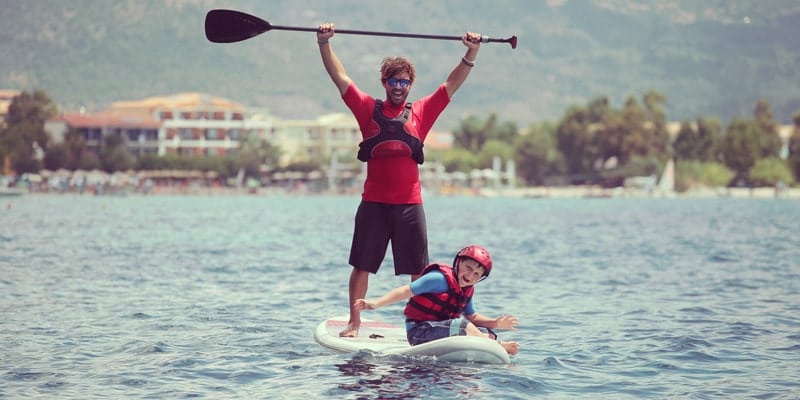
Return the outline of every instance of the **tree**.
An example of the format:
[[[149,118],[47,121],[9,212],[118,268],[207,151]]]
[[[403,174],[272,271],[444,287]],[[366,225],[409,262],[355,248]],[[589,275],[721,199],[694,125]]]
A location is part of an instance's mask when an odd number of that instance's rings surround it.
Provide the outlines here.
[[[603,150],[598,145],[595,137],[596,133],[602,125],[603,120],[609,109],[607,97],[600,97],[593,100],[585,107],[570,107],[556,128],[556,147],[564,157],[567,173],[574,175],[584,174],[593,172],[594,161],[601,158]]]
[[[596,145],[600,155],[594,160],[595,170],[603,162],[613,157],[625,163],[629,157],[624,148],[626,137],[629,141],[633,135],[625,121],[625,116],[618,110],[609,109],[605,112],[600,123],[593,124],[590,129],[593,133],[593,141]]]
[[[271,144],[267,141],[261,140],[252,135],[248,135],[240,141],[240,147],[232,154],[233,166],[234,170],[244,169],[247,176],[259,176],[262,165],[271,166],[273,167],[277,165],[282,152],[280,148]],[[319,166],[318,160],[313,164]]]
[[[512,143],[507,143],[496,139],[492,139],[487,141],[479,152],[478,155],[479,168],[491,168],[493,164],[494,157],[498,157],[502,160],[509,160],[514,158],[514,149]]]
[[[506,143],[511,144],[520,136],[519,129],[516,123],[511,121],[503,121],[502,123],[495,125],[490,138]]]
[[[564,157],[568,172],[576,178],[571,180],[585,180],[597,175],[609,159],[615,159],[619,165],[623,166],[637,158],[664,158],[669,137],[666,132],[666,118],[663,111],[664,96],[657,92],[651,91],[643,96],[644,108],[633,96],[627,99],[623,108],[619,110],[610,107],[606,97],[596,98],[584,108],[574,107],[569,110],[556,129],[557,147]]]
[[[719,163],[715,162],[683,161],[676,164],[675,180],[676,190],[682,192],[693,188],[716,187],[723,187],[729,184],[734,176],[730,169]]]
[[[667,124],[667,118],[664,109],[664,104],[666,101],[666,96],[659,92],[653,90],[646,92],[643,97],[643,101],[647,114],[648,126],[645,131],[647,135],[646,139],[647,147],[647,154],[642,155],[655,156],[662,156],[667,150],[669,139],[669,135],[666,128]]]
[[[55,170],[63,168],[74,171],[80,169],[86,170],[99,169],[102,165],[101,159],[95,153],[90,150],[86,149],[84,136],[71,128],[64,136],[64,141],[60,143],[56,143],[49,145],[47,150],[44,155],[43,163],[44,168],[51,170]],[[129,165],[124,169],[130,168]]]
[[[793,120],[794,124],[794,130],[792,135],[789,140],[789,153],[788,158],[789,166],[793,174],[796,181],[800,182],[800,111],[794,114]]]
[[[686,161],[695,161],[706,162],[714,159],[714,155],[716,143],[720,134],[720,129],[719,122],[713,119],[700,118],[694,122],[686,121],[682,122],[680,130],[673,144],[673,152],[676,159]]]
[[[568,174],[580,174],[591,171],[591,163],[595,155],[599,155],[599,150],[594,147],[592,133],[589,128],[591,123],[588,121],[586,109],[574,107],[567,111],[567,114],[558,125],[556,133],[557,143],[557,147],[564,157],[566,162],[567,170]]]
[[[441,161],[447,171],[455,171],[468,172],[473,169],[478,167],[478,155],[465,149],[455,147],[443,153],[441,157]]]
[[[100,153],[100,159],[103,170],[109,173],[116,171],[123,171],[132,168],[135,161],[132,155],[127,151],[124,140],[121,135],[116,134],[105,135],[103,142],[103,146]]]
[[[555,127],[547,123],[536,125],[531,124],[526,135],[521,135],[515,144],[516,151],[515,160],[517,167],[517,174],[529,184],[538,185],[544,185],[548,176],[564,174],[566,168],[563,164],[563,158],[556,148],[556,136]]]
[[[754,112],[755,120],[762,133],[760,138],[761,158],[778,157],[782,146],[782,142],[778,132],[778,123],[775,121],[771,111],[769,102],[761,98],[757,103]]]
[[[160,156],[153,154],[145,154],[137,159],[134,168],[138,170],[155,170],[166,169],[170,166],[169,161],[169,156],[160,157]]]
[[[648,131],[653,128],[647,126],[648,118],[645,110],[641,108],[635,98],[629,97],[620,115],[620,124],[617,135],[618,135],[619,148],[616,155],[621,165],[625,165],[635,156],[648,156],[651,152],[652,145]]]
[[[44,155],[43,164],[44,168],[50,170],[57,170],[64,167],[67,163],[70,156],[64,143],[57,143],[49,146]]]
[[[37,150],[44,154],[47,149],[50,139],[44,128],[45,121],[57,114],[57,108],[44,91],[37,90],[32,92],[23,92],[13,98],[8,110],[5,121],[7,126],[0,133],[0,158],[8,158],[13,169],[18,173],[37,172],[41,167],[38,157]]]
[[[734,118],[727,128],[727,132],[722,142],[722,149],[725,165],[735,171],[737,180],[748,180],[750,170],[758,159],[761,153],[761,143],[760,139],[761,133],[759,128],[755,121],[738,118]]]
[[[511,160],[514,156],[514,150],[513,145],[519,135],[518,128],[514,122],[500,122],[496,114],[492,113],[485,121],[471,115],[461,121],[460,127],[453,134],[454,144],[453,148],[443,153],[441,161],[447,171],[467,172],[475,168],[492,168],[494,157],[499,157],[503,160]]]
[[[704,161],[721,161],[722,157],[719,149],[723,138],[721,125],[718,119],[702,117],[698,119],[698,132],[700,139],[699,145],[703,146],[707,146],[707,150],[698,152],[700,156],[706,156],[700,159]]]
[[[779,183],[788,184],[793,181],[792,173],[787,162],[777,157],[771,157],[757,160],[750,173],[750,176],[753,186],[772,187]]]
[[[461,121],[460,127],[454,133],[454,146],[463,148],[478,154],[488,140],[498,140],[509,144],[513,142],[519,134],[517,126],[512,122],[499,122],[496,113],[492,113],[485,121],[483,121],[474,116],[469,116],[465,119]]]
[[[80,153],[80,157],[77,161],[76,169],[87,170],[92,170],[101,168],[102,163],[98,155],[92,151],[86,150]]]
[[[665,97],[657,92],[650,91],[643,98],[644,107],[632,96],[628,98],[621,110],[608,109],[603,116],[602,123],[598,129],[596,138],[598,145],[602,150],[602,161],[615,157],[620,165],[625,165],[635,158],[640,157],[663,157],[667,147],[668,137],[666,131],[666,123],[662,105]]]
[[[454,133],[454,143],[455,147],[458,147],[477,153],[488,138],[487,126],[488,122],[484,123],[475,116],[471,115],[461,121],[460,126]]]
[[[8,159],[12,171],[6,171],[20,174],[30,172],[36,172],[42,167],[35,156],[35,150],[33,136],[30,132],[35,130],[35,124],[25,122],[8,126],[0,136],[0,153],[4,159]]]
[[[699,134],[690,121],[682,121],[679,131],[673,143],[673,155],[677,160],[686,161],[693,161],[700,160],[701,156],[699,153],[702,148],[700,144],[701,140]]]

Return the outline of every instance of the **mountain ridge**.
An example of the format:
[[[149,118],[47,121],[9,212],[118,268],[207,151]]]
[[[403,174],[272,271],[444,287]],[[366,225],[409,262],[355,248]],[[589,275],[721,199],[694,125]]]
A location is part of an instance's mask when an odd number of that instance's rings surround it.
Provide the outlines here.
[[[715,116],[724,123],[734,116],[749,117],[759,97],[769,100],[776,119],[787,123],[800,108],[800,69],[800,45],[795,43],[800,34],[800,3],[790,0],[763,2],[739,0],[676,0],[659,2],[630,0],[464,1],[429,2],[413,0],[394,6],[364,1],[281,0],[269,1],[162,0],[115,2],[93,0],[20,2],[1,0],[0,60],[0,89],[44,89],[63,109],[100,111],[113,102],[184,92],[200,92],[233,100],[249,107],[266,109],[279,118],[310,118],[330,112],[348,112],[321,65],[313,32],[270,31],[244,42],[223,45],[208,42],[203,35],[204,13],[213,8],[231,8],[251,13],[275,24],[311,27],[326,21],[336,22],[338,28],[455,35],[471,30],[493,37],[519,36],[519,47],[512,51],[507,44],[483,43],[473,71],[437,124],[439,130],[454,129],[467,114],[484,117],[493,112],[522,126],[535,121],[559,119],[570,105],[582,105],[596,96],[607,96],[614,105],[621,105],[629,95],[638,98],[651,89],[667,96],[667,116],[671,121]],[[415,99],[433,91],[460,59],[465,49],[459,42],[337,35],[331,43],[358,87],[376,96],[383,94],[377,77],[380,60],[387,55],[406,54],[417,66],[418,78],[410,98]]]

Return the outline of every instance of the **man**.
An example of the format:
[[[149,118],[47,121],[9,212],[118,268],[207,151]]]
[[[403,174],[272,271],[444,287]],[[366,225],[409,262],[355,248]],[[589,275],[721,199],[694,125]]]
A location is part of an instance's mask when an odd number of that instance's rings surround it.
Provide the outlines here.
[[[359,124],[363,140],[357,158],[367,163],[367,174],[361,201],[357,210],[349,260],[352,269],[349,281],[349,295],[350,315],[348,325],[339,336],[356,337],[360,326],[360,311],[354,307],[355,300],[366,297],[369,275],[378,271],[391,240],[396,275],[409,274],[414,281],[428,262],[426,219],[422,202],[418,165],[423,162],[422,144],[434,123],[469,74],[480,46],[480,34],[468,32],[463,35],[462,42],[467,50],[443,83],[431,94],[412,103],[406,101],[415,80],[415,69],[409,61],[402,57],[384,58],[381,68],[381,82],[385,90],[385,100],[378,100],[361,91],[346,73],[345,69],[333,50],[330,42],[335,32],[335,24],[327,23],[319,26],[317,40],[324,67]]]

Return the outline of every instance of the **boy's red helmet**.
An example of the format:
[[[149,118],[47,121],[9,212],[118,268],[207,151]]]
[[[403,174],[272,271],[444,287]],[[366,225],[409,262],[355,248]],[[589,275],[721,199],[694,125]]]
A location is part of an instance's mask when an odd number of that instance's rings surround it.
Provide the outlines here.
[[[464,257],[472,259],[484,267],[485,271],[483,278],[486,278],[489,274],[492,268],[492,260],[488,250],[481,246],[475,245],[470,245],[461,249],[455,256],[454,265],[457,264],[458,257]]]

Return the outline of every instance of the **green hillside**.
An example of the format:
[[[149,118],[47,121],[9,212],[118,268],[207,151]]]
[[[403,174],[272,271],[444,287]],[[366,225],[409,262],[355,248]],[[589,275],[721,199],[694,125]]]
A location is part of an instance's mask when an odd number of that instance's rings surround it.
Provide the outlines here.
[[[0,89],[43,89],[65,109],[101,110],[111,102],[194,90],[225,97],[255,108],[264,108],[281,118],[313,118],[322,113],[347,111],[320,64],[314,33],[271,31],[245,42],[224,45],[207,42],[203,33],[204,14],[211,8],[234,8],[257,15],[274,24],[312,27],[324,21],[336,22],[338,28],[457,35],[469,30],[495,37],[519,36],[519,46],[515,51],[505,44],[483,44],[474,71],[440,121],[438,129],[452,129],[464,115],[497,112],[501,118],[518,122],[522,126],[534,121],[559,119],[569,105],[582,104],[597,96],[607,96],[619,105],[630,95],[637,97],[652,89],[667,95],[669,120],[714,116],[725,122],[734,115],[750,116],[758,98],[767,98],[777,119],[787,123],[800,108],[800,40],[800,3],[794,0],[748,1],[743,0],[675,1],[596,0],[412,1],[391,5],[385,2],[308,0],[304,1],[215,1],[169,0],[119,1],[0,0]],[[377,68],[383,56],[398,54],[410,56],[418,69],[418,79],[411,97],[423,96],[440,84],[465,51],[458,41],[447,41],[339,35],[332,42],[349,73],[364,90],[380,95]]]

